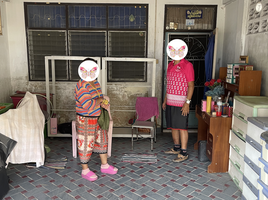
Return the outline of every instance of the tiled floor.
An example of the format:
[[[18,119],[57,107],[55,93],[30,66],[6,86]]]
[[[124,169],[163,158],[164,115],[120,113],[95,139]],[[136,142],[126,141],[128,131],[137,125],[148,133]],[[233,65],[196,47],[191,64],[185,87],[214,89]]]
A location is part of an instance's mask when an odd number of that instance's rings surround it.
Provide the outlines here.
[[[7,170],[10,181],[10,192],[3,198],[6,200],[12,199],[16,200],[29,199],[61,199],[65,200],[72,199],[110,199],[124,199],[128,200],[141,199],[155,199],[159,200],[164,199],[172,200],[197,199],[221,199],[226,200],[237,199],[241,199],[241,192],[236,186],[227,173],[209,174],[205,171],[210,162],[198,162],[198,151],[193,149],[193,145],[196,141],[196,134],[191,133],[189,137],[189,146],[188,150],[191,158],[182,163],[173,163],[172,159],[176,156],[164,154],[164,151],[172,147],[172,139],[170,133],[157,134],[157,141],[154,145],[154,153],[156,153],[159,161],[155,164],[136,163],[132,164],[119,161],[124,153],[150,153],[150,141],[147,139],[134,143],[134,151],[130,151],[131,145],[130,138],[113,138],[113,143],[112,156],[108,161],[119,169],[118,175],[104,175],[100,173],[100,163],[99,156],[93,155],[90,164],[90,169],[94,171],[99,177],[98,181],[90,182],[80,177],[81,167],[78,159],[74,159],[72,156],[71,138],[62,138],[46,139],[45,143],[53,150],[47,156],[51,158],[57,158],[68,157],[68,161],[67,168],[63,170],[47,169],[40,168],[28,169],[25,164],[17,165],[10,164]]]

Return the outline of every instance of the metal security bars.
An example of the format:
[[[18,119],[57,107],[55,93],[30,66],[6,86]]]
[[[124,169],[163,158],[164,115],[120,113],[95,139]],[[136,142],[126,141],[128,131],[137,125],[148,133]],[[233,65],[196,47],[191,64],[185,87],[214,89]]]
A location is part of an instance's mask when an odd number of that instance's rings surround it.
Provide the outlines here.
[[[45,80],[44,61],[44,57],[52,55],[65,56],[108,57],[147,57],[148,4],[137,5],[101,4],[102,5],[84,4],[30,3],[24,3],[25,7],[25,18],[27,34],[29,69],[29,74],[30,80]],[[139,63],[131,67],[127,61],[125,64],[109,63],[111,69],[108,73],[108,81],[146,81],[146,63]],[[57,81],[77,81],[79,77],[77,73],[77,67],[80,61],[57,61],[56,65],[60,65],[55,72]]]

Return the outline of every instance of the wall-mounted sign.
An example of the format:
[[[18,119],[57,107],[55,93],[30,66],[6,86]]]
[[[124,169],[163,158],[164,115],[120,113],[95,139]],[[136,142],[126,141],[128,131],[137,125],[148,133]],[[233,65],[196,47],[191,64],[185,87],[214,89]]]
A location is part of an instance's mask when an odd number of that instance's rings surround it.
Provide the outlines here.
[[[186,26],[194,26],[195,22],[195,20],[193,19],[186,19]]]
[[[186,19],[201,19],[202,18],[203,10],[199,9],[201,10],[186,10]]]

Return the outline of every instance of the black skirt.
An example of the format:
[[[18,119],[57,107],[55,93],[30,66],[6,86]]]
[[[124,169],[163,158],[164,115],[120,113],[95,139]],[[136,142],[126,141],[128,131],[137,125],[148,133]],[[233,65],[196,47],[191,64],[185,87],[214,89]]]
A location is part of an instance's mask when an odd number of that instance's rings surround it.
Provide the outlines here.
[[[178,107],[172,106],[167,105],[166,108],[166,119],[167,129],[171,129],[186,130],[188,129],[188,121],[189,113],[187,116],[183,116],[181,111],[182,107]]]

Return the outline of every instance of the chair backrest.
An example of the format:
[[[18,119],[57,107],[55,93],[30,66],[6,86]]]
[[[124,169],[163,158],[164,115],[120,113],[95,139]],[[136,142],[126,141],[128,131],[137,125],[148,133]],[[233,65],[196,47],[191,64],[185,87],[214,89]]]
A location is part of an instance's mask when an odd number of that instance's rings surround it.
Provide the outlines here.
[[[145,121],[151,118],[151,121],[154,121],[154,115],[157,119],[159,115],[159,113],[158,102],[157,97],[137,97],[135,108],[136,108],[137,117],[137,121]]]

